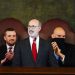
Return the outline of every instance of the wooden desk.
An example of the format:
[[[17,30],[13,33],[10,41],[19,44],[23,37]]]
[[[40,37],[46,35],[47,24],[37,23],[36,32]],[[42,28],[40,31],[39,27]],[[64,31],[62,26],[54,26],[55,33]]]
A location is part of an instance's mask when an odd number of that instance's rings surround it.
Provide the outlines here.
[[[34,75],[39,74],[46,74],[44,75],[49,74],[75,74],[75,68],[33,68],[29,67],[31,68],[27,67],[21,67],[23,68],[17,67],[0,67],[0,74],[15,74],[13,75],[20,74],[20,75],[27,74],[36,74]]]

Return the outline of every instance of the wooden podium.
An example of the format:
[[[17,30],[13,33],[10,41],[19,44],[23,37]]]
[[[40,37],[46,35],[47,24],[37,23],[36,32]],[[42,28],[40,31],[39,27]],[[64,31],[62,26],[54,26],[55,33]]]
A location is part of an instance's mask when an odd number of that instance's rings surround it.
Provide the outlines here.
[[[51,74],[61,74],[59,75],[64,74],[75,74],[75,68],[65,68],[67,67],[63,68],[46,68],[48,67],[44,68],[38,67],[39,68],[33,67],[0,67],[0,75],[3,74],[3,75],[6,74],[12,74],[10,75],[14,74],[14,75],[18,74],[16,75],[20,74],[21,75],[30,74],[34,75],[33,74],[35,75],[38,74],[36,75],[40,74],[44,75]]]

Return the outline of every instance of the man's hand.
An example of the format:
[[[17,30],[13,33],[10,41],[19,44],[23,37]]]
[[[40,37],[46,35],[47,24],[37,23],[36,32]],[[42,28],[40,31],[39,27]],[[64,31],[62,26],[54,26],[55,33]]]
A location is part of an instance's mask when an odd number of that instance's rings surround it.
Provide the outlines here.
[[[12,60],[14,55],[14,53],[12,52],[8,52],[5,54],[5,58],[1,60],[1,64],[5,63],[6,62],[8,61],[6,60]]]
[[[5,54],[5,58],[8,60],[12,60],[14,55],[14,52],[8,52]]]
[[[55,53],[59,56],[61,52],[61,50],[58,46],[56,42],[52,42],[51,44],[52,44],[53,49]]]
[[[61,54],[61,50],[58,46],[56,42],[53,42],[51,43],[54,51],[56,55],[60,57],[63,62],[65,57],[65,56],[62,52]]]
[[[4,64],[2,63],[6,62],[6,58],[5,58],[1,60],[1,64]]]

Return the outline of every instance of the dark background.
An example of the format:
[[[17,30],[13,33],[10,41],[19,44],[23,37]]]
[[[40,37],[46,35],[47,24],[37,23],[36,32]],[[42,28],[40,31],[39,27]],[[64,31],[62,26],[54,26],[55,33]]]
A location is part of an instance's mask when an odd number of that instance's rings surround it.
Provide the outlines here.
[[[59,18],[64,20],[68,22],[73,29],[75,30],[75,9],[74,11],[75,7],[75,0],[0,0],[0,20],[7,18],[15,18],[19,20],[26,26],[27,26],[28,21],[33,18],[37,18],[38,19],[43,23],[50,19]]]

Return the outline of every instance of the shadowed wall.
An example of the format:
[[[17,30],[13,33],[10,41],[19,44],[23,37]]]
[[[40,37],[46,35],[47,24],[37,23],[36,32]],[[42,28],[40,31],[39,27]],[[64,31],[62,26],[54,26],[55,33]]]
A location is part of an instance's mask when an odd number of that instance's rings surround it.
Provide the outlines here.
[[[21,21],[22,21],[22,22],[26,27],[28,22],[28,21],[33,18],[37,18],[38,19],[43,23],[47,21],[49,19],[59,18],[64,20],[68,22],[69,22],[69,23],[74,30],[75,28],[75,8],[74,10],[75,4],[75,0],[0,0],[0,20],[4,19],[5,18],[15,18]]]
[[[44,23],[42,27],[42,29],[40,33],[40,36],[45,39],[51,38],[51,36],[53,32],[56,27],[61,27],[65,30],[66,34],[66,42],[73,44],[75,44],[75,33],[71,26],[70,27],[69,23],[63,20],[59,19],[55,18],[57,19],[51,19]]]

